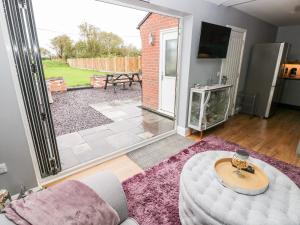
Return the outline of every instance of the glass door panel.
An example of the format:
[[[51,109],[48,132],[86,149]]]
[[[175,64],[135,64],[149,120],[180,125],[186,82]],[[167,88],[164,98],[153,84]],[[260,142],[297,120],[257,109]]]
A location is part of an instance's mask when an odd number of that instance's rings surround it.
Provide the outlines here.
[[[169,39],[171,40],[166,40],[165,57],[165,76],[171,76],[176,77],[177,71],[177,39]]]
[[[211,126],[224,120],[225,118],[228,107],[229,96],[228,95],[228,90],[226,89],[217,90],[211,91],[210,97],[206,106],[205,115],[206,126],[207,128]]]
[[[202,94],[197,92],[192,92],[192,100],[191,107],[190,120],[190,124],[194,126],[199,127],[200,123],[200,119],[201,103]]]

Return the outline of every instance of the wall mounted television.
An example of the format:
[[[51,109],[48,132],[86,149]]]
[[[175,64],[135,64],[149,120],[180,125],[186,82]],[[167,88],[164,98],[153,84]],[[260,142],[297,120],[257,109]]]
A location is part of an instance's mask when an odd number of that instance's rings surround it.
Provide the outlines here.
[[[198,54],[198,58],[226,58],[231,30],[231,28],[205,22],[202,22],[200,41]]]

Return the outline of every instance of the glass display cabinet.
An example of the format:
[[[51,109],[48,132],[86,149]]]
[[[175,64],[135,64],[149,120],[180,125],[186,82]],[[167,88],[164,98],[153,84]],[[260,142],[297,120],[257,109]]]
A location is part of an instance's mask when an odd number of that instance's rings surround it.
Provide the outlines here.
[[[230,95],[230,89],[231,85],[215,85],[213,86],[206,86],[199,88],[191,88],[190,94],[189,115],[188,122],[188,126],[193,129],[200,131],[203,131],[224,122],[228,119],[228,113],[230,102],[229,93]]]

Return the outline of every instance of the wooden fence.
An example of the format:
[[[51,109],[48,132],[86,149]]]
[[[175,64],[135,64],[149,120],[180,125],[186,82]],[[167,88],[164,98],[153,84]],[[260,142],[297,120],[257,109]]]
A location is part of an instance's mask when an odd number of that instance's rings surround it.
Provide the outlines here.
[[[125,72],[137,72],[141,71],[141,61],[140,56],[136,57],[121,57],[99,58],[76,58],[68,59],[67,61],[70,67],[83,69],[87,69],[94,70],[102,72],[114,72],[118,73]]]

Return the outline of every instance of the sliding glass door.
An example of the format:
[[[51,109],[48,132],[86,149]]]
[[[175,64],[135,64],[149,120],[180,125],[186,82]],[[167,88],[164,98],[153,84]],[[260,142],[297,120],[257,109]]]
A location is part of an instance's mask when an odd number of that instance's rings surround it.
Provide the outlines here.
[[[61,170],[61,166],[57,146],[49,103],[48,99],[47,88],[44,76],[39,49],[35,24],[33,14],[31,0],[2,0],[4,5],[9,33],[13,51],[15,63],[22,92],[24,102],[32,136],[36,154],[42,178],[45,177],[56,174]]]

